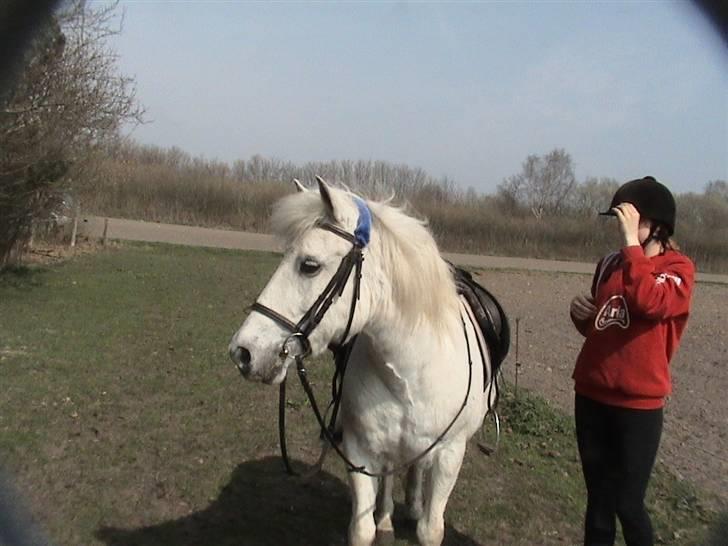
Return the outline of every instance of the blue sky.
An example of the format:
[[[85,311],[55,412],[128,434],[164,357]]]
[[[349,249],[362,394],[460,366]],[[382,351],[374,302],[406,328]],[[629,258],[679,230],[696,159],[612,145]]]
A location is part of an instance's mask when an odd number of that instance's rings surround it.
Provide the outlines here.
[[[691,3],[671,2],[303,3],[121,1],[125,13],[123,32],[114,42],[122,72],[136,78],[138,98],[146,106],[150,123],[135,129],[131,136],[141,142],[181,148],[193,154],[228,161],[259,154],[300,163],[333,159],[378,159],[420,167],[433,176],[448,176],[463,187],[491,193],[504,178],[519,171],[525,156],[564,147],[574,160],[577,179],[600,175],[623,180],[652,174],[678,192],[701,191],[708,180],[728,179],[728,48]]]

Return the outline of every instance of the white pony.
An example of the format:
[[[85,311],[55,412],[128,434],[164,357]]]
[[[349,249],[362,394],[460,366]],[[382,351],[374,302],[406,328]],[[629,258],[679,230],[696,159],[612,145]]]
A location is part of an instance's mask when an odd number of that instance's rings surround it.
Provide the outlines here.
[[[444,511],[461,467],[468,439],[478,430],[496,394],[487,351],[479,352],[475,340],[485,346],[479,331],[474,328],[469,309],[457,292],[450,267],[441,257],[431,235],[422,222],[383,202],[365,202],[347,191],[331,187],[319,178],[319,191],[307,191],[296,182],[300,191],[277,202],[272,219],[273,228],[286,244],[282,262],[259,297],[257,305],[272,310],[291,324],[306,315],[352,248],[352,242],[340,234],[321,227],[325,222],[352,234],[361,223],[362,208],[371,215],[370,239],[362,251],[365,258],[361,273],[360,296],[347,338],[357,335],[343,382],[339,424],[342,435],[341,449],[350,461],[368,472],[348,472],[353,501],[348,540],[351,546],[370,546],[378,532],[392,532],[392,475],[379,477],[366,475],[391,471],[427,452],[407,470],[406,501],[410,518],[417,520],[417,535],[422,546],[440,546],[444,536]],[[233,337],[229,348],[231,357],[247,379],[273,384],[281,383],[293,359],[288,352],[293,327],[262,312],[251,313]],[[307,336],[313,355],[323,353],[331,342],[339,342],[347,330],[355,283],[352,275],[341,294]]]

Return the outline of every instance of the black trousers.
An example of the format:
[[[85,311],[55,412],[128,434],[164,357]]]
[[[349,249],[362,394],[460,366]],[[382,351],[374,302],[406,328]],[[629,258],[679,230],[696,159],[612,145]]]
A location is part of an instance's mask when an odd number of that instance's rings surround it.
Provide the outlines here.
[[[651,521],[643,503],[661,437],[663,410],[638,410],[606,405],[577,394],[575,400],[575,416],[577,440],[588,496],[585,520],[585,546],[610,546],[614,544],[616,529],[616,517],[620,521],[624,538],[627,546],[653,546],[654,540]]]

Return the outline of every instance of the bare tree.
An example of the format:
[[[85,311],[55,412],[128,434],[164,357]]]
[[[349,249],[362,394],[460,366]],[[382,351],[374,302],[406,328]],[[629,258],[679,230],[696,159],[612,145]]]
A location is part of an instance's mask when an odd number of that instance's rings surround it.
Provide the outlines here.
[[[576,185],[570,193],[566,201],[566,205],[575,213],[585,216],[592,216],[598,211],[606,210],[614,194],[620,185],[618,181],[612,178],[604,177],[602,178],[590,177],[583,182]]]
[[[570,155],[564,149],[556,149],[542,157],[537,155],[529,155],[522,165],[522,171],[504,180],[498,187],[498,191],[502,196],[527,208],[537,219],[541,219],[544,215],[559,213],[564,206],[568,195],[576,183]]]
[[[728,184],[722,180],[715,180],[707,183],[703,194],[698,194],[693,192],[682,194],[676,196],[676,202],[682,233],[683,227],[688,226],[697,231],[706,239],[722,240],[722,245],[725,249],[728,232],[728,224],[726,220],[728,216]]]
[[[74,0],[66,3],[36,37],[25,59],[25,67],[14,88],[0,107],[0,267],[17,261],[30,237],[34,223],[49,218],[65,193],[81,180],[81,176],[89,166],[94,150],[117,134],[122,122],[141,121],[143,110],[136,102],[133,81],[117,73],[116,56],[108,47],[107,39],[121,30],[116,23],[116,3],[92,9],[82,0]]]
[[[706,184],[704,192],[706,196],[714,197],[728,202],[728,183],[724,180],[713,180]]]

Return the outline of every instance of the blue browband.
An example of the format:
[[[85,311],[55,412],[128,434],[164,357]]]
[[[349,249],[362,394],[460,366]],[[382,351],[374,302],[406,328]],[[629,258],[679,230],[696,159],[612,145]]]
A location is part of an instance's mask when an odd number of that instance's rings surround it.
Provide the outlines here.
[[[354,201],[359,211],[359,216],[356,228],[354,232],[354,236],[357,242],[362,248],[367,246],[370,240],[371,234],[371,225],[372,221],[371,212],[367,205],[361,198],[354,196]]]

